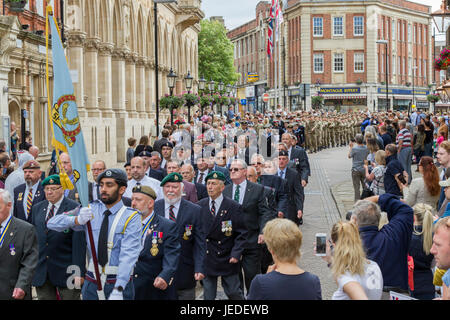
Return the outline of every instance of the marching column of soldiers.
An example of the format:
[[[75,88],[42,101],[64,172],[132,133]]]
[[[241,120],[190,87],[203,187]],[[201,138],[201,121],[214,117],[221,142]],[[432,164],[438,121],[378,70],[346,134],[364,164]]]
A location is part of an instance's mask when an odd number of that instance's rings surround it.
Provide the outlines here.
[[[88,185],[90,206],[81,208],[77,186],[72,190],[64,190],[58,172],[45,176],[39,163],[25,150],[17,155],[20,171],[13,182],[5,185],[13,193],[0,188],[0,213],[2,250],[7,250],[0,263],[0,299],[31,299],[33,286],[38,300],[72,299],[95,300],[193,300],[199,297],[196,288],[203,287],[203,299],[217,299],[217,278],[221,278],[224,291],[229,299],[245,299],[253,278],[260,273],[265,273],[272,260],[264,241],[263,230],[268,221],[278,218],[290,219],[299,226],[304,222],[304,192],[311,174],[307,153],[344,145],[355,135],[364,116],[359,114],[316,114],[311,112],[281,113],[245,114],[242,118],[199,116],[189,125],[180,117],[173,126],[167,124],[152,146],[147,143],[137,146],[131,142],[131,160],[121,169],[107,168],[103,160],[95,161],[92,167],[93,181]],[[75,178],[69,155],[64,152],[57,158],[73,183]],[[193,123],[201,127],[200,135],[194,136]],[[9,279],[18,279],[12,287]],[[8,285],[3,285],[3,279],[8,279]],[[181,128],[186,134],[178,134]],[[90,221],[91,231],[86,227]]]

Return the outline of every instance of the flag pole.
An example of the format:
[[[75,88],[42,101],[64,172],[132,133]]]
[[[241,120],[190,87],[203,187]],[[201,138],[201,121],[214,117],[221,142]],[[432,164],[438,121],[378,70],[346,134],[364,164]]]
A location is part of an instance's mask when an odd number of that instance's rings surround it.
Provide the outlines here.
[[[47,6],[46,11],[46,81],[48,105],[48,114],[51,128],[52,132],[52,145],[54,146],[57,158],[58,163],[60,168],[60,172],[63,172],[67,178],[67,176],[61,164],[59,157],[59,151],[62,150],[67,152],[66,147],[56,141],[53,127],[52,112],[52,104],[50,99],[49,78],[49,15],[51,15],[54,20],[58,35],[53,35],[53,37],[60,36],[58,26],[53,15],[53,10],[51,6]],[[97,286],[97,292],[101,301],[105,299],[101,281],[96,252],[91,223],[89,220],[86,225],[87,226],[89,242],[90,244],[92,257],[94,265],[95,275]],[[71,182],[68,189],[74,189]],[[67,189],[67,185],[65,185],[65,189]]]

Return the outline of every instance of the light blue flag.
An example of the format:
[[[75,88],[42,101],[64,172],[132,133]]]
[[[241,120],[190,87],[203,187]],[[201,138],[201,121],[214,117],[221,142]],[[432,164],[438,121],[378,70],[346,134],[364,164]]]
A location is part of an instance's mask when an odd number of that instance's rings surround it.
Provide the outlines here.
[[[54,75],[53,82],[53,104],[51,108],[51,119],[54,133],[53,144],[57,149],[67,152],[70,156],[74,177],[73,181],[76,186],[82,206],[85,207],[89,205],[89,194],[87,173],[90,168],[83,135],[81,128],[73,85],[60,37],[53,16],[49,20],[51,26],[52,44],[53,71]],[[61,185],[65,186],[63,180]]]

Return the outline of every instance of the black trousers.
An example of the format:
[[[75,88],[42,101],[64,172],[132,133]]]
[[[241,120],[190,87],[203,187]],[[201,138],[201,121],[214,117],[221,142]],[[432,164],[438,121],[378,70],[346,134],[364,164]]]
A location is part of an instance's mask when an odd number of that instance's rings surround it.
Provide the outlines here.
[[[257,247],[253,248],[244,249],[241,262],[241,272],[239,273],[240,283],[240,287],[243,293],[244,291],[244,283],[248,294],[251,282],[256,275],[261,273],[261,247],[259,244]],[[244,276],[242,278],[242,271],[244,272]]]
[[[268,251],[267,246],[268,245],[265,244],[261,245],[261,274],[266,274],[267,272],[268,267],[274,263],[273,260],[271,253]]]

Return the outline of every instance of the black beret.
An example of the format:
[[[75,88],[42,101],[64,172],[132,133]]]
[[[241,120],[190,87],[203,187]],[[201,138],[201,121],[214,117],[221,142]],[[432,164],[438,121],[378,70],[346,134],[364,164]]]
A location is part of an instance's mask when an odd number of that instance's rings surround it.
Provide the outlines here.
[[[279,151],[279,156],[288,156],[289,158],[289,154],[288,151],[282,150]]]
[[[162,148],[163,147],[168,147],[173,148],[173,144],[170,142],[166,142],[161,145],[161,150]]]
[[[101,183],[99,182],[104,178],[112,178],[120,185],[122,185],[127,186],[128,180],[127,175],[125,171],[121,169],[107,169],[99,175],[97,179],[97,183]]]
[[[140,152],[138,156],[141,157],[149,157],[153,156],[151,154],[151,152],[147,151],[143,151],[141,152]]]

